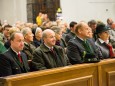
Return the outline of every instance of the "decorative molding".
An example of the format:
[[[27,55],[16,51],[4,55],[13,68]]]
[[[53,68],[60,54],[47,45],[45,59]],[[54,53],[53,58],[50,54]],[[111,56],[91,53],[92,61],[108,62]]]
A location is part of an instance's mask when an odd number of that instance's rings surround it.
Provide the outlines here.
[[[93,76],[91,75],[83,77],[82,77],[71,79],[58,82],[47,84],[41,86],[76,86],[76,84],[79,85],[77,84],[81,85],[82,84],[82,86],[84,85],[85,86],[86,86],[87,83],[87,86],[93,86]]]

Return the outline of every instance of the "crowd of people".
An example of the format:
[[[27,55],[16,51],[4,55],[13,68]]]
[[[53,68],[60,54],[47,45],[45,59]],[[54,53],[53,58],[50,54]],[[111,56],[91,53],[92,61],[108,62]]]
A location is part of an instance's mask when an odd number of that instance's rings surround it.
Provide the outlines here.
[[[72,21],[69,25],[65,22],[64,21],[59,19],[55,21],[50,21],[50,20],[47,15],[48,14],[39,13],[36,19],[36,24],[30,23],[26,23],[19,21],[17,21],[14,25],[10,25],[8,22],[2,23],[0,23],[0,77],[24,73],[41,70],[54,68],[67,66],[76,64],[87,63],[98,62],[101,60],[115,57],[115,22],[110,18],[107,19],[107,24],[105,24],[101,21],[91,20],[88,22],[81,21],[81,22]]]

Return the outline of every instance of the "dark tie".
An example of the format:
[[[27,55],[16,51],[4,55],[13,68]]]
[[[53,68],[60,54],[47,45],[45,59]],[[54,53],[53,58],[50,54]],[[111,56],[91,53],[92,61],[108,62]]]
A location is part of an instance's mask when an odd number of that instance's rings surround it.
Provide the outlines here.
[[[57,67],[59,67],[63,66],[63,64],[58,56],[56,51],[52,48],[50,48],[51,53],[54,57],[55,62]]]
[[[109,50],[109,53],[110,57],[114,57],[113,47],[109,44],[106,44]]]
[[[82,43],[84,47],[88,54],[89,53],[93,53],[91,49],[91,47],[87,41],[83,41]]]
[[[50,48],[51,53],[54,55],[55,55],[55,53],[53,49],[54,48]]]
[[[22,54],[18,53],[18,58],[20,62],[21,64],[22,62],[22,60],[21,55]]]

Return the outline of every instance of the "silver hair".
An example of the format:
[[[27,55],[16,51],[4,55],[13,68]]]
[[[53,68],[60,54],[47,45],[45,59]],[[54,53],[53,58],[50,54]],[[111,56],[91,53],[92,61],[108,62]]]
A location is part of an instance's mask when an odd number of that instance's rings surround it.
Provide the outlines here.
[[[39,27],[37,27],[35,32],[35,36],[40,30],[43,30]]]
[[[22,32],[22,33],[25,38],[25,35],[32,29],[28,27],[26,27],[20,31]]]

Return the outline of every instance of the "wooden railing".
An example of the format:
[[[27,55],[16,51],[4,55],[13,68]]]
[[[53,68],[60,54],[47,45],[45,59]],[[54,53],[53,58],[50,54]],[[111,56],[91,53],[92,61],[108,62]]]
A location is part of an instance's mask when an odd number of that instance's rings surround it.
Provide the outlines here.
[[[58,68],[50,69],[39,71],[22,74],[19,74],[11,76],[0,78],[0,86],[115,86],[115,59],[106,59],[108,60],[104,60],[98,63],[92,63],[82,64],[78,64],[70,66]]]

